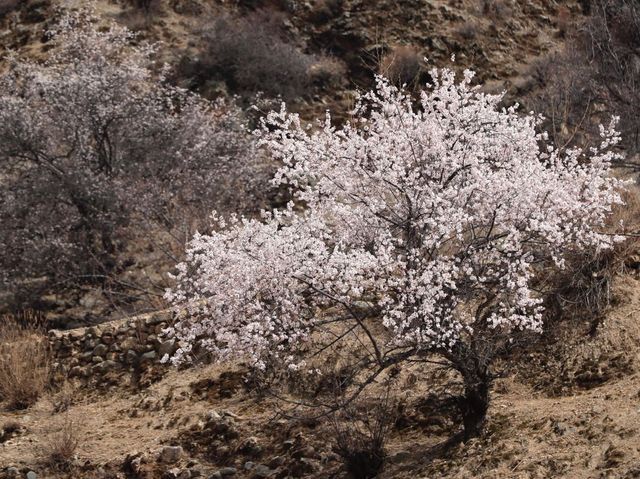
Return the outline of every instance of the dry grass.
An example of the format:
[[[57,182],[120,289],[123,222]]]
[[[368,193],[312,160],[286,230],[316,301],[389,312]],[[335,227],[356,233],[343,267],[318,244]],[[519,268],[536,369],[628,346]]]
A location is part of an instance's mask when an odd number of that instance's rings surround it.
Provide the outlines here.
[[[386,457],[385,445],[396,418],[393,413],[395,406],[390,394],[390,383],[387,383],[386,388],[381,397],[376,397],[370,402],[363,398],[356,402],[344,408],[332,418],[332,426],[334,434],[335,444],[334,450],[341,457],[346,468],[353,479],[370,479],[376,477],[383,469]]]
[[[32,315],[33,321],[29,321],[30,315],[25,315],[21,318],[6,315],[0,319],[0,400],[5,401],[8,409],[25,409],[32,405],[36,402],[48,385],[50,375],[51,357],[50,345],[44,333],[42,326],[35,321],[36,317]]]
[[[60,471],[68,471],[73,464],[79,443],[78,421],[74,420],[68,413],[65,413],[61,424],[56,432],[48,437],[44,445],[44,455],[50,468]]]
[[[419,50],[414,46],[402,45],[393,48],[385,55],[382,58],[379,65],[379,73],[389,79],[390,81],[399,86],[405,85],[409,87],[414,87],[419,83],[420,77],[424,69],[424,63],[423,56]]]

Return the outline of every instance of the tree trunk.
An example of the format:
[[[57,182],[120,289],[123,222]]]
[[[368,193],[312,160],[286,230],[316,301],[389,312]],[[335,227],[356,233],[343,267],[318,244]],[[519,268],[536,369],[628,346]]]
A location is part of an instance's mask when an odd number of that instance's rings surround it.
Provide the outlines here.
[[[476,436],[480,435],[484,426],[489,403],[489,391],[491,384],[491,377],[484,368],[461,371],[464,382],[464,395],[461,399],[461,410],[463,418],[464,434],[465,441]]]

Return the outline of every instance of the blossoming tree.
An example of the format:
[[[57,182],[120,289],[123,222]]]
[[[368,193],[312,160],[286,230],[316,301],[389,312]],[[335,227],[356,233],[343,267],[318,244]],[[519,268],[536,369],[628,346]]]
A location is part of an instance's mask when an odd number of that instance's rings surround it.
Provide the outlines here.
[[[216,233],[193,237],[186,262],[178,266],[178,287],[166,295],[183,314],[171,332],[182,344],[172,361],[191,361],[201,350],[221,359],[247,357],[258,367],[310,368],[313,356],[342,341],[361,352],[352,360],[367,374],[351,377],[355,395],[388,368],[408,360],[419,361],[438,355],[460,372],[465,388],[462,410],[466,437],[478,433],[485,419],[492,376],[491,360],[520,331],[542,331],[543,299],[533,288],[541,268],[562,268],[564,255],[576,248],[610,248],[617,238],[599,232],[613,205],[621,203],[619,181],[608,174],[617,138],[613,126],[601,129],[602,145],[583,154],[580,150],[556,151],[536,129],[537,116],[517,114],[516,107],[500,108],[501,95],[485,94],[471,84],[473,73],[467,70],[459,83],[450,69],[432,71],[433,87],[421,93],[418,107],[412,98],[379,79],[377,89],[360,97],[352,123],[336,128],[328,115],[318,128],[304,127],[297,116],[283,111],[270,113],[259,133],[263,145],[283,164],[273,182],[291,187],[295,199],[286,210],[265,214],[262,220],[237,219],[219,220]]]
[[[0,248],[5,253],[0,260],[0,283],[9,288],[18,283],[17,278],[46,276],[67,281],[76,275],[108,274],[117,254],[118,232],[132,220],[139,230],[143,222],[150,222],[152,231],[166,230],[177,237],[181,226],[200,217],[207,219],[212,205],[236,202],[255,185],[259,177],[257,156],[240,108],[221,102],[215,103],[169,84],[164,77],[165,69],[155,63],[155,46],[142,42],[130,31],[115,24],[101,29],[91,7],[72,13],[63,13],[51,32],[46,60],[40,62],[16,56],[9,57],[8,67],[0,76],[0,178],[0,225]]]

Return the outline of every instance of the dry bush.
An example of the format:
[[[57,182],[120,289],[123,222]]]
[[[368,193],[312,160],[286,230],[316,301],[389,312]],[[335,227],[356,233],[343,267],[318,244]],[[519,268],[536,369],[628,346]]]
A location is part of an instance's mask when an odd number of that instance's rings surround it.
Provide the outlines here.
[[[355,479],[370,479],[376,477],[383,469],[386,456],[385,445],[389,433],[395,423],[394,404],[391,398],[392,381],[388,381],[382,395],[378,397],[362,398],[343,407],[332,418],[332,425],[335,443],[334,450],[342,459],[350,475]]]
[[[593,89],[604,104],[608,106],[613,113],[621,117],[620,128],[626,147],[635,152],[640,151],[640,121],[637,113],[640,108],[640,63],[640,4],[637,0],[594,0],[591,5],[591,15],[585,23],[578,38],[583,49],[586,61],[592,66]]]
[[[51,41],[60,49],[51,61],[41,65],[17,58],[15,67],[0,75],[0,199],[0,290],[7,293],[5,307],[11,311],[29,307],[64,309],[87,289],[101,290],[103,297],[77,314],[89,319],[103,320],[106,313],[131,314],[157,309],[169,280],[164,273],[178,261],[194,231],[208,228],[211,211],[254,213],[265,205],[272,165],[256,149],[244,111],[231,102],[211,102],[173,87],[156,76],[148,48],[130,42],[129,33],[118,28],[98,32],[88,12],[83,11]],[[94,75],[107,79],[88,91],[86,85]],[[48,293],[58,295],[52,301],[40,298]]]
[[[459,27],[456,30],[456,34],[464,40],[467,41],[471,41],[475,39],[478,35],[479,31],[479,24],[475,21],[470,20],[465,22]]]
[[[161,4],[160,0],[128,0],[128,3],[138,10],[143,12],[147,15],[152,15],[150,14],[157,13],[160,9]]]
[[[21,0],[0,0],[0,18],[1,18],[10,13],[18,9],[22,4]]]
[[[305,95],[311,85],[310,69],[320,60],[315,56],[303,53],[297,46],[286,41],[286,36],[281,27],[282,17],[271,12],[257,11],[246,17],[219,17],[202,31],[202,50],[196,63],[185,61],[177,75],[191,77],[200,86],[212,79],[223,80],[232,91],[244,94],[262,92],[269,96],[280,96],[284,99],[291,100]]]
[[[68,471],[72,466],[75,459],[75,454],[79,444],[79,440],[78,421],[73,419],[68,413],[65,413],[58,431],[48,436],[44,446],[44,455],[50,468],[57,471]]]
[[[8,408],[13,409],[24,409],[34,404],[45,390],[49,382],[51,361],[51,354],[49,342],[42,329],[36,324],[22,324],[12,316],[6,315],[1,319],[0,328],[0,400],[6,401]]]
[[[552,311],[561,311],[563,315],[578,318],[590,324],[591,332],[595,333],[605,314],[612,303],[612,284],[616,277],[640,266],[638,255],[640,248],[640,238],[638,234],[640,227],[640,195],[636,186],[624,194],[626,205],[616,208],[610,220],[609,229],[613,233],[627,235],[627,239],[610,250],[600,251],[586,250],[576,253],[569,261],[567,267],[554,278],[555,291],[552,297],[556,307]]]
[[[502,21],[508,20],[512,16],[513,12],[511,8],[505,0],[482,0],[481,14],[495,21],[499,20]]]
[[[558,30],[558,34],[561,38],[565,38],[569,34],[572,27],[572,16],[571,12],[568,8],[563,6],[559,8],[557,14],[556,23]]]
[[[533,63],[529,70],[529,74],[537,88],[533,94],[526,101],[527,107],[544,115],[543,129],[548,132],[557,146],[563,146],[573,142],[579,144],[584,143],[590,137],[597,137],[598,131],[594,119],[593,111],[595,99],[589,81],[590,71],[580,51],[572,48],[567,48],[563,52],[551,54]]]
[[[622,136],[622,144],[630,157],[640,152],[640,121],[637,113],[640,108],[640,16],[640,2],[633,0],[594,0],[583,7],[589,14],[574,30],[568,10],[560,8],[558,18],[559,33],[570,38],[562,52],[554,53],[534,65],[531,75],[540,89],[532,94],[527,106],[543,114],[547,119],[546,127],[554,134],[554,140],[561,145],[573,141],[579,144],[591,137],[598,138],[598,123],[607,123],[612,115],[620,116],[618,128]],[[629,160],[619,165],[638,170],[640,166],[635,160]]]
[[[312,9],[309,13],[309,17],[312,22],[316,24],[322,24],[337,16],[342,11],[342,0],[316,0],[313,5]]]
[[[401,45],[392,48],[387,54],[382,57],[379,66],[379,73],[387,78],[395,84],[399,86],[405,85],[409,87],[414,87],[418,85],[420,81],[420,77],[424,69],[424,63],[423,56],[418,48],[408,45]]]
[[[333,58],[327,57],[319,59],[317,63],[311,66],[309,73],[313,85],[321,89],[333,88],[337,88],[341,86],[345,83],[347,76],[347,69],[343,62]]]
[[[62,413],[67,412],[72,405],[73,405],[76,398],[76,390],[72,384],[65,378],[58,387],[56,392],[52,394],[50,398],[52,411],[55,413]]]

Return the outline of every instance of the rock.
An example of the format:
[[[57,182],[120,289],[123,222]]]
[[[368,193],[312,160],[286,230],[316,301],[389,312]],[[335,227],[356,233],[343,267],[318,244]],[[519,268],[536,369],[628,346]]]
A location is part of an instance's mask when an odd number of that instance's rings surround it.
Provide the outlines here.
[[[283,465],[285,462],[285,458],[282,456],[275,456],[270,460],[268,464],[270,468],[276,468]]]
[[[177,349],[177,343],[175,339],[171,339],[160,343],[158,347],[158,355],[161,357],[168,355],[170,356],[174,354]]]
[[[222,474],[218,471],[216,471],[207,478],[210,479],[221,479],[223,478]]]
[[[69,376],[70,378],[75,377],[86,377],[88,374],[87,368],[79,366],[73,366],[69,372]]]
[[[145,353],[141,356],[141,360],[144,361],[153,361],[156,359],[156,355],[157,356],[155,351],[150,351]]]
[[[181,470],[178,468],[175,468],[168,470],[162,475],[162,479],[178,479],[180,478]]]
[[[220,420],[221,418],[221,416],[217,411],[213,410],[208,412],[207,413],[205,417],[208,422],[212,422],[214,421],[216,422]]]
[[[128,364],[133,364],[137,361],[138,357],[137,353],[134,350],[130,349],[126,352],[125,359]]]
[[[577,431],[576,427],[575,427],[563,422],[556,422],[553,427],[554,432],[558,435],[562,435],[574,433]]]
[[[108,347],[103,344],[99,344],[94,348],[93,352],[94,356],[104,356],[106,355],[108,351]]]
[[[407,461],[411,456],[411,454],[407,451],[401,450],[389,457],[388,460],[391,464],[398,464]]]
[[[313,474],[318,472],[321,468],[318,462],[310,458],[302,457],[299,462],[302,471],[307,474]]]
[[[37,479],[38,476],[37,475],[34,471],[29,471],[26,476],[27,479]]]
[[[246,461],[248,462],[245,462],[243,467],[244,467],[245,470],[250,470],[254,468],[255,464],[251,461]]]
[[[82,339],[85,333],[84,330],[80,329],[73,329],[69,331],[68,330],[67,336],[72,340],[78,340]]]
[[[307,446],[298,449],[292,453],[292,456],[297,459],[305,457],[317,458],[318,456],[313,446]]]
[[[166,463],[174,463],[180,460],[183,453],[183,450],[181,446],[165,446],[161,451],[159,458],[160,461]]]
[[[239,419],[240,419],[240,417],[234,413],[228,410],[222,410],[221,413],[224,416],[226,416],[236,420]]]
[[[186,469],[185,469],[178,474],[177,479],[191,479],[192,475],[190,470]]]
[[[15,467],[10,467],[6,469],[6,477],[9,479],[18,478],[20,473],[19,474],[19,470]]]
[[[128,454],[125,459],[123,465],[124,471],[127,472],[134,473],[135,475],[139,475],[141,471],[141,468],[144,456],[138,452],[133,452]]]
[[[246,454],[256,456],[262,452],[263,448],[259,445],[257,437],[248,437],[243,443],[240,448],[240,451]]]
[[[254,469],[254,477],[259,478],[267,478],[273,475],[275,471],[272,471],[270,468],[263,464],[258,464]]]
[[[218,471],[223,478],[226,477],[231,477],[236,475],[237,471],[235,468],[231,467],[227,467],[223,468]]]
[[[169,310],[164,312],[156,313],[145,319],[144,324],[147,326],[149,326],[165,322],[170,319],[170,314]]]
[[[97,364],[92,367],[92,373],[96,374],[102,374],[108,371],[114,370],[120,367],[119,363],[112,360],[107,360],[101,362]]]

